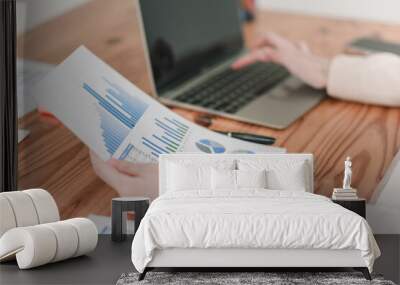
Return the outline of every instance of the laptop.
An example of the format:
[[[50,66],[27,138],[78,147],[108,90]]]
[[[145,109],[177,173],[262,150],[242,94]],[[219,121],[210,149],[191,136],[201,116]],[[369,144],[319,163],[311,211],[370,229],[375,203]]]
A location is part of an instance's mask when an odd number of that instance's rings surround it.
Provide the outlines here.
[[[146,58],[154,95],[162,102],[168,105],[184,107],[208,113],[279,129],[284,129],[321,101],[325,96],[323,92],[312,89],[290,75],[284,67],[271,63],[256,63],[242,69],[236,70],[231,69],[231,64],[246,52],[241,27],[239,0],[139,0],[139,9],[142,32],[144,39]]]

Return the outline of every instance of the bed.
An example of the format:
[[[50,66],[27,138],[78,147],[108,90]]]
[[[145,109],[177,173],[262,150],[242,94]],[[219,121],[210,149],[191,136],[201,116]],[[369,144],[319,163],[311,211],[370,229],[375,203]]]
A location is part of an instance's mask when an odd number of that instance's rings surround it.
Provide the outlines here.
[[[160,195],[150,206],[137,231],[132,244],[132,261],[136,269],[141,273],[138,279],[143,279],[147,271],[156,268],[211,267],[236,268],[242,271],[246,268],[295,267],[351,267],[362,271],[366,279],[371,279],[370,274],[374,261],[380,253],[368,223],[360,216],[332,202],[329,198],[319,195],[313,194],[313,157],[309,154],[222,154],[215,155],[197,154],[173,154],[160,156],[159,165],[159,189]]]

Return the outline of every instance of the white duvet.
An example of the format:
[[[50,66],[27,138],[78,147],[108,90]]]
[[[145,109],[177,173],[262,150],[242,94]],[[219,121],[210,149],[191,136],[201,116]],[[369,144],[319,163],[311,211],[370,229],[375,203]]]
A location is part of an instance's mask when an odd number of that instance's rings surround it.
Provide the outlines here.
[[[374,260],[380,255],[380,251],[373,236],[370,228],[365,219],[354,213],[339,206],[326,197],[305,192],[294,191],[250,190],[220,193],[218,197],[204,193],[200,194],[196,191],[187,191],[167,193],[161,196],[153,202],[142,221],[134,238],[132,246],[132,261],[136,269],[141,273],[151,260],[155,249],[176,248],[240,248],[339,249],[359,249],[367,267],[372,271]]]

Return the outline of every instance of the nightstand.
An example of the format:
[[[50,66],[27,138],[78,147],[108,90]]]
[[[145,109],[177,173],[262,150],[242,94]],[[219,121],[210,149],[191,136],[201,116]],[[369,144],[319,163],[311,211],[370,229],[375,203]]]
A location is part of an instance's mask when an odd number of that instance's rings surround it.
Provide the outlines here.
[[[365,199],[349,200],[338,200],[332,199],[333,202],[340,205],[345,208],[356,213],[364,218],[366,218],[366,201]]]
[[[140,223],[146,212],[148,208],[150,203],[150,199],[146,197],[120,197],[112,199],[112,240],[118,242],[125,240],[127,235],[126,225],[127,221],[127,211],[133,211],[135,214],[135,233],[138,228]]]

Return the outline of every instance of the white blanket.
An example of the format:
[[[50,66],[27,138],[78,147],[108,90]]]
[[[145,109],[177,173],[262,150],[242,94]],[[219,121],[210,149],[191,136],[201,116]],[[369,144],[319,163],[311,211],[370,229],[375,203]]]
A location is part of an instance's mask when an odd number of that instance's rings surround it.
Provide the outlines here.
[[[380,255],[380,251],[373,236],[370,228],[365,219],[354,213],[332,202],[326,197],[305,192],[291,191],[279,191],[250,189],[246,191],[239,191],[222,193],[217,197],[204,193],[200,196],[198,191],[187,191],[164,194],[154,201],[142,221],[134,238],[132,246],[132,261],[136,269],[141,273],[151,260],[155,249],[176,248],[233,248],[338,249],[359,249],[366,265],[372,273],[373,262]]]

